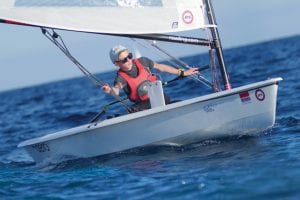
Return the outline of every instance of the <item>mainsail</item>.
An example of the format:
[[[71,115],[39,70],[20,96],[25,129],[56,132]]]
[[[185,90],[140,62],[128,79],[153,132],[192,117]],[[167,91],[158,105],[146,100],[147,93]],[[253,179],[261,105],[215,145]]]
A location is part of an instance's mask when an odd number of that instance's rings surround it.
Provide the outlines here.
[[[174,32],[184,31],[201,28],[205,28],[205,18],[202,10],[203,6],[202,0],[112,0],[0,0],[0,20],[7,22],[28,24],[29,25],[68,30],[99,33],[126,34],[169,33]]]

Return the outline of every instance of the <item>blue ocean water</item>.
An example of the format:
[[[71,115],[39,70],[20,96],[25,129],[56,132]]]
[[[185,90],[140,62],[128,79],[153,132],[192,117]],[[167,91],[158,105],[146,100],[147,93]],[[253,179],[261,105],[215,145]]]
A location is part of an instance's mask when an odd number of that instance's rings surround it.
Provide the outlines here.
[[[117,153],[99,158],[66,162],[55,165],[41,166],[36,165],[23,149],[18,149],[17,145],[24,140],[87,123],[103,106],[114,100],[107,96],[84,78],[78,78],[9,91],[0,93],[0,199],[183,199],[300,199],[300,86],[299,82],[300,74],[300,36],[286,38],[232,49],[224,50],[225,58],[233,87],[264,80],[271,77],[280,77],[284,79],[279,85],[276,124],[272,131],[255,137],[228,138],[216,140],[209,140],[182,147],[154,147],[137,149],[130,151]],[[185,79],[172,84],[165,90],[174,99],[187,98],[200,94],[209,92],[208,88],[190,79]],[[196,55],[183,59],[188,63],[195,66],[207,64],[207,57],[203,55]],[[110,106],[108,115],[117,112],[123,112],[124,108],[120,104]],[[96,75],[102,80],[110,82],[114,76],[111,72]]]

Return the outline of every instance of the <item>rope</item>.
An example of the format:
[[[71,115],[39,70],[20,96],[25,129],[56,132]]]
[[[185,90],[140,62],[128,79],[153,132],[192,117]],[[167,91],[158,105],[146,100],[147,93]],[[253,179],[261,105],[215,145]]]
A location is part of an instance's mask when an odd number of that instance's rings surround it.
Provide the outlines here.
[[[163,53],[168,56],[168,59],[167,61],[174,66],[175,66],[178,68],[180,68],[182,66],[186,68],[187,69],[191,68],[188,64],[173,56],[166,51],[161,48],[153,42],[148,41],[146,41],[150,43],[150,45],[157,49],[159,51]],[[199,73],[196,75],[192,75],[191,78],[200,82],[210,88],[213,88],[213,84],[200,74]],[[130,38],[134,41],[143,47],[147,49],[150,49],[140,42],[133,38]],[[162,57],[160,54],[156,53],[155,54],[157,55],[162,58]],[[176,62],[171,61],[169,58],[171,58]]]
[[[137,43],[141,46],[148,50],[150,50],[156,55],[162,59],[165,60],[167,58],[167,59],[166,61],[173,66],[176,66],[178,68],[181,66],[179,65],[178,64],[174,62],[168,57],[164,57],[156,51],[155,51],[151,48],[147,48],[149,47],[145,45],[139,41],[134,38],[131,38],[133,41]]]
[[[87,78],[97,86],[101,87],[106,84],[106,83],[98,79],[83,66],[77,59],[73,57],[65,44],[61,36],[59,35],[52,29],[52,34],[46,29],[41,27],[43,35],[47,38],[54,44],[71,60],[80,70]],[[114,97],[121,103],[125,106],[128,112],[132,112],[133,107],[128,106],[120,96],[114,93],[109,93]]]
[[[186,68],[186,69],[190,69],[191,68],[188,64],[173,56],[166,51],[161,48],[154,43],[151,44],[151,45],[160,51],[176,61],[177,62],[182,66]],[[198,73],[197,75],[192,75],[192,79],[193,77],[194,79],[199,81],[205,85],[210,88],[213,88],[213,85],[204,77]]]

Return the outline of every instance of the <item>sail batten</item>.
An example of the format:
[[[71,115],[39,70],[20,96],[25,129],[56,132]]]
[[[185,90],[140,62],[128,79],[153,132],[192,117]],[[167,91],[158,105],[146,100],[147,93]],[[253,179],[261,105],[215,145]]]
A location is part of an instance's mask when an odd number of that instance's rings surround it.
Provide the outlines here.
[[[87,32],[125,34],[139,34],[177,32],[196,29],[205,27],[204,22],[204,18],[202,10],[203,4],[201,0],[197,1],[193,0],[108,0],[59,0],[2,0],[0,4],[0,19],[19,22],[18,23],[30,24],[36,26],[47,27]]]

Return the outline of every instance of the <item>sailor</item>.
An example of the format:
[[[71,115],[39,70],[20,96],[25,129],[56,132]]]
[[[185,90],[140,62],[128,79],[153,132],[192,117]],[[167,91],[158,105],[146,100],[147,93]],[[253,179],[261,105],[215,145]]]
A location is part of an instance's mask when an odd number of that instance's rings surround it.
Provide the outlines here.
[[[133,107],[135,111],[139,111],[151,108],[150,107],[150,103],[148,98],[146,85],[147,81],[154,81],[158,78],[156,76],[151,74],[151,69],[156,69],[160,71],[181,76],[189,76],[198,73],[198,68],[191,68],[185,71],[181,69],[177,69],[168,65],[156,63],[148,58],[147,57],[133,58],[133,54],[125,47],[121,45],[117,45],[112,48],[109,53],[112,63],[119,68],[114,82],[114,86],[110,88],[109,84],[103,84],[102,89],[107,93],[111,93],[114,95],[119,95],[120,89],[124,89],[125,92],[131,101],[135,103]],[[166,98],[166,103],[168,103],[168,98]]]

